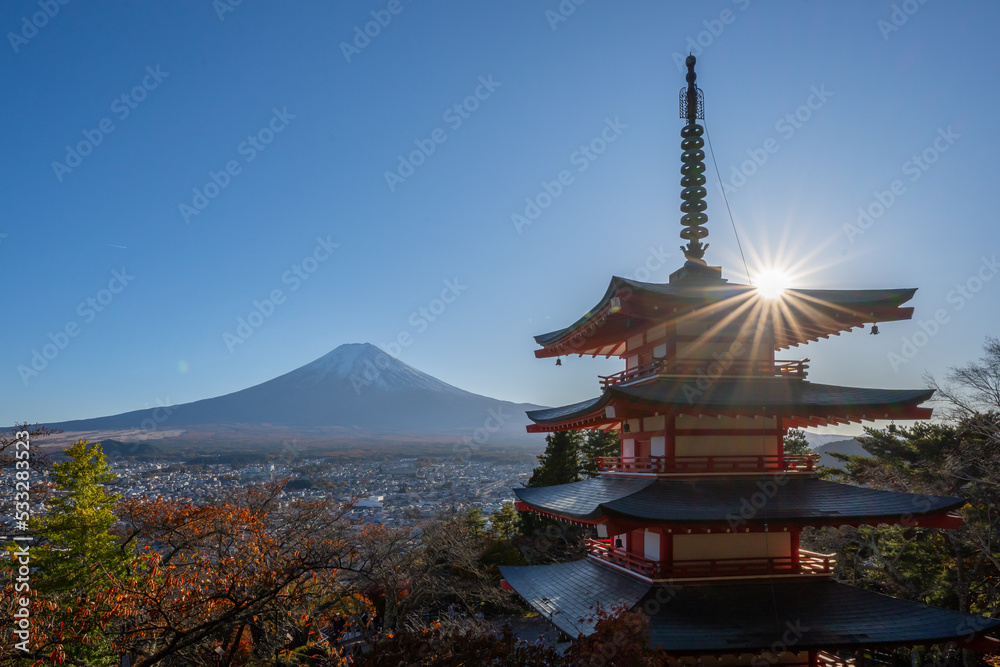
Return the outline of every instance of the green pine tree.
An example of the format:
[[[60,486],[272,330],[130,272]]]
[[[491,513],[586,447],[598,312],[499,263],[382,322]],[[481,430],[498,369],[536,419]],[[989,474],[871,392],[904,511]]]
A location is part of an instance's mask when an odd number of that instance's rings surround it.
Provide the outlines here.
[[[804,455],[810,453],[811,449],[804,431],[797,429],[791,429],[786,434],[783,441],[784,447],[784,453],[787,455]]]
[[[65,451],[68,460],[54,465],[53,477],[57,488],[52,499],[48,501],[46,513],[32,519],[31,526],[40,541],[37,547],[33,547],[33,563],[38,572],[34,587],[42,593],[82,594],[93,591],[109,574],[124,576],[133,560],[118,546],[118,539],[109,531],[118,520],[112,508],[120,496],[109,494],[102,485],[115,479],[99,443],[91,444],[81,439]]]
[[[616,431],[596,431],[588,431],[581,446],[581,453],[580,470],[582,475],[589,478],[597,477],[599,473],[597,457],[616,457],[620,455],[620,442]]]
[[[490,518],[492,529],[492,534],[495,539],[502,540],[510,540],[520,532],[520,519],[519,514],[514,508],[514,503],[502,503],[500,508],[493,513]]]
[[[577,431],[560,431],[547,435],[546,440],[546,448],[543,454],[538,456],[539,464],[533,471],[525,487],[543,487],[553,485],[570,483],[581,480],[580,467],[580,459],[583,436]]]

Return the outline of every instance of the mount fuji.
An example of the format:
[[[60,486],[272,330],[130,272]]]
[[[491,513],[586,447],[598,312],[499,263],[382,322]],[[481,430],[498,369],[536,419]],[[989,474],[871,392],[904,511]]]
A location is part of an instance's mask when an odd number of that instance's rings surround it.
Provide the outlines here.
[[[443,382],[404,363],[371,344],[343,344],[319,359],[271,380],[234,393],[184,404],[139,410],[111,416],[47,424],[64,432],[59,439],[111,437],[120,440],[170,440],[231,445],[258,443],[292,438],[304,442],[338,444],[354,442],[432,442],[441,444],[471,442],[491,448],[532,443],[539,447],[540,436],[525,433],[526,411],[540,408],[532,404],[519,404],[475,394]]]

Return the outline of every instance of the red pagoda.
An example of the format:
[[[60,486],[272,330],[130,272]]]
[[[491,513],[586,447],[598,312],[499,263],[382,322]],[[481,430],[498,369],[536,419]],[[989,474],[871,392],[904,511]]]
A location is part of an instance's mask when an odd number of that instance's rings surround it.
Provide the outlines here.
[[[623,358],[626,370],[600,379],[601,395],[573,405],[529,412],[531,432],[592,429],[616,430],[620,438],[620,456],[602,459],[599,477],[566,485],[515,489],[518,509],[594,529],[586,559],[560,564],[502,568],[505,583],[571,638],[592,633],[595,606],[641,609],[649,619],[650,644],[667,652],[673,665],[813,665],[864,664],[865,652],[888,647],[953,643],[962,648],[993,651],[999,643],[983,634],[1000,625],[1000,621],[905,601],[838,583],[831,578],[836,555],[801,550],[800,535],[806,526],[906,525],[939,528],[957,528],[963,499],[891,492],[834,483],[817,478],[812,456],[785,455],[782,440],[788,429],[877,420],[929,419],[931,391],[858,388],[808,382],[807,360],[777,361],[775,352],[870,324],[911,319],[913,289],[845,290],[790,289],[771,299],[752,286],[732,284],[704,260],[707,231],[702,92],[695,84],[694,56],[688,56],[687,87],[681,90],[682,144],[681,236],[686,263],[661,285],[614,277],[600,302],[572,326],[536,337],[539,359],[572,354]]]

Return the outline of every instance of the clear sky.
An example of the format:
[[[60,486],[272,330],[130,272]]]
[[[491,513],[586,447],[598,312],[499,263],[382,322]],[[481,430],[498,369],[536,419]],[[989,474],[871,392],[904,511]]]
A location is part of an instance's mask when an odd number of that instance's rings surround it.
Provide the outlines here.
[[[0,330],[0,424],[85,418],[227,394],[292,370],[349,341],[381,344],[401,360],[464,389],[505,399],[558,406],[597,395],[596,375],[621,369],[618,360],[535,360],[532,336],[568,325],[598,301],[613,273],[662,283],[680,264],[678,90],[685,84],[678,62],[694,49],[707,107],[707,126],[752,273],[773,264],[796,268],[797,286],[827,288],[919,287],[914,321],[884,324],[880,337],[859,331],[782,353],[783,358],[811,357],[813,381],[892,388],[922,388],[924,371],[936,374],[976,357],[987,334],[1000,335],[1000,269],[989,263],[1000,253],[996,177],[1000,6],[994,3],[721,0],[692,3],[619,0],[272,2],[209,0],[150,3],[5,1],[0,52],[2,201],[0,255],[7,326]],[[709,173],[709,258],[733,282],[747,279],[713,170]],[[515,224],[511,215],[533,213],[525,199],[544,204],[530,224]]]

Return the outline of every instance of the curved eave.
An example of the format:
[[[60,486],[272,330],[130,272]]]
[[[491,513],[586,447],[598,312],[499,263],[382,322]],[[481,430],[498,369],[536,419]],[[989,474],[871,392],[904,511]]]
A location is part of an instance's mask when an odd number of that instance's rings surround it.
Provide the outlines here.
[[[860,589],[834,581],[799,581],[777,583],[743,583],[715,586],[686,586],[677,591],[668,604],[659,605],[651,616],[648,629],[651,645],[673,653],[731,653],[734,647],[765,651],[776,645],[787,645],[794,636],[794,650],[829,650],[956,643],[963,648],[983,648],[978,639],[1000,627],[1000,620],[926,605]],[[645,599],[655,599],[656,591],[651,589]],[[764,614],[760,604],[763,600],[769,601]]]
[[[598,605],[608,611],[621,603],[628,609],[636,604],[651,589],[650,585],[631,576],[602,566],[587,559],[580,561],[540,566],[503,566],[499,568],[504,580],[536,610],[570,637],[586,636],[595,631],[594,610]]]
[[[931,418],[932,410],[918,406],[931,398],[934,390],[895,390],[843,387],[782,378],[747,378],[736,380],[716,380],[703,388],[698,377],[682,382],[672,378],[652,378],[647,381],[607,388],[599,397],[567,406],[527,412],[527,416],[535,423],[527,427],[528,432],[548,432],[571,429],[592,428],[655,409],[676,414],[746,416],[778,416],[786,419],[786,426],[794,428],[886,419],[914,420]]]
[[[539,358],[568,355],[621,356],[625,353],[624,341],[635,333],[672,319],[698,312],[706,314],[716,311],[720,314],[745,306],[748,299],[760,298],[753,286],[728,284],[706,285],[643,283],[613,276],[605,295],[597,305],[575,323],[563,329],[535,336],[535,341],[542,347],[534,353]],[[786,290],[774,309],[775,349],[779,350],[836,335],[867,324],[906,320],[912,318],[913,308],[900,306],[912,298],[916,289],[908,288],[868,290]]]
[[[608,522],[622,524],[694,526],[723,526],[734,531],[749,525],[873,525],[905,522],[931,526],[948,523],[947,514],[965,505],[962,498],[903,493],[858,487],[812,478],[794,478],[774,476],[754,478],[718,478],[693,480],[613,477],[599,477],[569,484],[546,487],[513,489],[519,502],[536,512],[578,523]]]
[[[649,621],[648,632],[650,646],[677,655],[716,655],[764,651],[794,642],[794,650],[831,650],[954,643],[963,648],[984,649],[983,644],[995,646],[994,640],[981,641],[1000,626],[1000,620],[919,604],[827,580],[712,584],[652,585],[587,559],[560,564],[527,566],[500,566],[505,582],[543,616],[571,637],[586,636],[595,632],[594,611],[599,605],[607,610],[619,604],[644,610]]]

